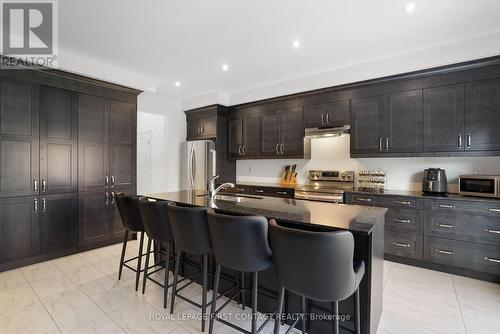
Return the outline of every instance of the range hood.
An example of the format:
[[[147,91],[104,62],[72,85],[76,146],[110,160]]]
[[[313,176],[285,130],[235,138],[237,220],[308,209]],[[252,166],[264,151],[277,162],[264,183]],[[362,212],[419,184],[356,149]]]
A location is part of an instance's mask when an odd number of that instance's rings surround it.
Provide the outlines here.
[[[310,138],[318,138],[331,137],[340,136],[344,134],[349,134],[350,132],[350,125],[345,125],[341,127],[325,128],[306,128],[305,131],[305,137]]]

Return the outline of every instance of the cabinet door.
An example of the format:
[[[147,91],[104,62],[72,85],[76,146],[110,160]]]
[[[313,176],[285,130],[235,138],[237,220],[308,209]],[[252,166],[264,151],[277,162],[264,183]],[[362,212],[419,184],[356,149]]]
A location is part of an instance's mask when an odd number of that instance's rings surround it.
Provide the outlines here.
[[[106,182],[109,178],[109,107],[108,100],[100,97],[83,94],[79,94],[79,121],[78,130],[79,141],[78,146],[79,154],[78,173],[79,191],[84,191],[99,190],[104,191],[107,187]],[[127,132],[127,128],[123,131]]]
[[[463,151],[465,146],[464,121],[464,84],[452,85],[424,89],[424,93],[423,102],[424,106],[423,113],[423,152],[444,152]]]
[[[242,138],[243,152],[244,156],[256,157],[260,155],[260,143],[261,139],[260,130],[260,113],[249,113],[242,116]]]
[[[110,240],[109,208],[110,198],[108,192],[102,191],[95,192],[83,192],[79,193],[79,245],[85,245]]]
[[[304,146],[304,131],[303,108],[299,107],[295,108],[288,109],[282,112],[281,123],[281,129],[282,137],[281,141],[282,145],[282,154],[286,156],[299,156],[303,154]]]
[[[0,78],[0,197],[32,195],[37,193],[35,185],[39,180],[39,126],[38,103],[38,87],[28,82],[6,78]]]
[[[191,117],[187,117],[187,138],[185,139],[194,139],[200,136],[200,120],[197,118]]]
[[[230,156],[234,157],[238,157],[242,154],[241,149],[243,144],[242,139],[243,134],[242,121],[242,116],[236,116],[229,119],[229,152]]]
[[[215,138],[217,133],[217,117],[210,117],[208,118],[202,119],[200,122],[201,131],[201,135],[205,138]]]
[[[110,188],[119,187],[135,187],[136,169],[135,159],[136,151],[136,108],[134,104],[118,101],[110,100],[110,129],[109,142],[110,158],[109,163],[110,173]]]
[[[40,189],[42,194],[64,193],[77,191],[77,118],[78,113],[77,94],[73,92],[51,87],[42,86],[40,90],[40,174],[41,184]]]
[[[23,197],[0,199],[0,263],[2,263],[27,258],[38,254],[38,222],[39,216],[38,211],[40,207],[38,197],[28,196]]]
[[[350,124],[350,100],[345,100],[343,101],[337,101],[330,104],[331,106],[330,110],[325,120],[327,124],[327,126],[332,127],[338,127]]]
[[[40,253],[46,253],[64,249],[69,249],[78,246],[78,193],[71,193],[69,194],[64,194],[44,196],[41,197],[40,210]]]
[[[261,114],[261,131],[262,135],[261,148],[261,154],[264,156],[277,156],[279,151],[279,145],[281,142],[280,123],[281,115],[279,111],[273,111],[271,112],[266,112]]]
[[[385,120],[385,125],[386,133],[384,147],[386,151],[399,153],[416,152],[421,152],[422,148],[422,90],[414,90],[390,94],[387,98]]]
[[[326,122],[327,115],[331,112],[331,104],[319,104],[315,105],[304,106],[304,110],[305,126],[308,127],[325,127],[329,125]]]
[[[120,215],[118,209],[116,205],[115,197],[117,192],[122,192],[126,195],[135,195],[135,191],[131,188],[126,188],[122,189],[117,189],[114,191],[110,192],[109,212],[110,218],[110,238],[113,239],[119,240],[123,239],[125,230],[122,223]]]
[[[466,150],[475,151],[500,151],[500,132],[498,128],[500,121],[500,78],[479,81],[467,84],[465,90],[465,104],[466,108],[465,117],[465,140]]]
[[[351,101],[351,128],[350,144],[351,154],[371,154],[381,152],[383,148],[382,137],[384,137],[384,108],[385,104],[383,96],[378,96],[376,97],[372,97],[355,99]]]

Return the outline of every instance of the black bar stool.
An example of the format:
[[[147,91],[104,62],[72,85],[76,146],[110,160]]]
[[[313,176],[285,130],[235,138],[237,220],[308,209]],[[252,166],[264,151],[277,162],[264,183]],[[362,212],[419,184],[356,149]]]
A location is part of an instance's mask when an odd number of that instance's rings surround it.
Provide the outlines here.
[[[127,196],[121,192],[117,192],[115,198],[118,209],[125,232],[120,260],[118,280],[121,280],[122,271],[124,266],[136,273],[136,277],[135,290],[138,290],[140,275],[141,271],[142,257],[151,251],[148,248],[147,253],[142,253],[144,238],[144,231],[145,231],[139,209],[139,196]],[[138,256],[125,260],[126,248],[130,232],[135,233],[140,233],[140,240]],[[137,259],[137,268],[130,267],[127,263],[136,259]]]
[[[161,252],[162,245],[165,244],[166,249],[165,253],[161,253],[165,256],[164,266],[165,274],[163,283],[159,282],[150,276],[164,268],[156,269],[150,272],[149,268],[150,252],[147,252],[143,280],[142,292],[144,295],[147,281],[149,280],[163,288],[164,292],[164,308],[167,308],[167,300],[168,288],[172,285],[168,285],[169,279],[171,253],[170,251],[173,245],[174,241],[168,216],[168,202],[164,201],[151,201],[146,198],[141,198],[139,201],[139,206],[142,219],[148,239],[147,249],[150,250],[152,241],[158,244]]]
[[[239,295],[244,296],[245,292],[250,292],[242,283],[238,291],[219,308],[216,310],[216,302],[213,302],[211,306],[209,333],[212,334],[214,322],[216,320],[237,330],[246,333],[258,334],[271,318],[269,318],[257,329],[257,303],[258,281],[258,272],[268,269],[272,266],[272,257],[268,242],[268,222],[265,217],[257,216],[235,216],[216,213],[211,209],[208,212],[208,225],[213,246],[216,263],[216,272],[213,293],[213,301],[217,296],[222,265],[223,267],[243,273],[248,272],[252,272],[252,315],[251,332],[250,332],[223,319],[217,319],[217,314],[235,298]]]
[[[173,287],[171,295],[171,306],[170,313],[174,313],[174,305],[176,296],[186,301],[202,310],[202,323],[201,327],[202,333],[205,329],[205,323],[207,303],[208,273],[208,261],[209,255],[213,254],[212,244],[210,238],[207,221],[207,208],[178,206],[174,203],[169,203],[168,208],[168,213],[171,227],[176,247],[176,256]],[[179,294],[179,292],[194,282],[190,278],[198,273],[183,278],[191,281],[180,288],[177,289],[179,269],[181,258],[181,251],[193,255],[200,255],[202,258],[202,304],[197,303]]]
[[[305,298],[323,302],[331,302],[334,316],[333,327],[333,333],[339,333],[338,302],[344,300],[355,293],[355,327],[356,333],[360,334],[359,285],[365,273],[365,266],[363,261],[355,266],[353,262],[354,248],[354,239],[352,233],[346,231],[318,232],[279,226],[275,220],[271,220],[269,226],[269,238],[272,251],[275,270],[280,284],[279,300],[279,315],[283,309],[285,289],[302,296],[302,313],[305,313]],[[276,318],[274,333],[279,333],[280,321]],[[296,320],[291,327],[294,327],[299,319]],[[303,321],[303,333],[305,330]]]

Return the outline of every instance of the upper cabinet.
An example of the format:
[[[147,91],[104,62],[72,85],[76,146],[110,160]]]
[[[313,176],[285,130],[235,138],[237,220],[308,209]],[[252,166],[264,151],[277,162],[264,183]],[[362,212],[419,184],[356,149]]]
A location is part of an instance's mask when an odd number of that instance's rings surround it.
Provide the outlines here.
[[[350,145],[351,154],[371,154],[381,152],[385,150],[386,144],[384,139],[385,133],[385,101],[384,96],[377,96],[373,97],[355,99],[351,101],[351,138]]]
[[[329,103],[309,105],[304,106],[305,128],[315,127],[338,127],[350,124],[350,100],[344,100]]]
[[[260,133],[260,112],[240,112],[230,116],[228,129],[229,133],[229,153],[231,157],[241,158],[250,157],[255,157],[260,155],[260,142],[261,138]]]
[[[187,131],[187,135],[186,140],[192,140],[215,139],[221,134],[217,132],[221,127],[221,122],[226,122],[226,107],[218,105],[214,105],[212,106],[186,111]]]

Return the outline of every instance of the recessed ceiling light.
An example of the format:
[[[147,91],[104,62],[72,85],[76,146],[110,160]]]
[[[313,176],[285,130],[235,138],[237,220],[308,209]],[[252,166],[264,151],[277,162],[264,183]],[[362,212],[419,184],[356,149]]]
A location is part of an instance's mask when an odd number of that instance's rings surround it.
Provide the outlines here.
[[[222,64],[221,68],[222,68],[223,71],[228,71],[229,67],[229,65],[227,64]]]
[[[174,85],[177,87],[180,87],[181,83],[179,81],[175,81]]]
[[[416,7],[415,3],[412,2],[407,4],[405,9],[406,11],[406,12],[410,13],[414,11]]]
[[[301,44],[300,40],[294,40],[292,43],[293,48],[298,49],[301,45]]]

